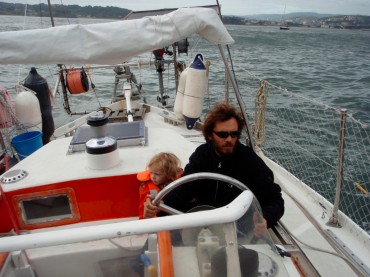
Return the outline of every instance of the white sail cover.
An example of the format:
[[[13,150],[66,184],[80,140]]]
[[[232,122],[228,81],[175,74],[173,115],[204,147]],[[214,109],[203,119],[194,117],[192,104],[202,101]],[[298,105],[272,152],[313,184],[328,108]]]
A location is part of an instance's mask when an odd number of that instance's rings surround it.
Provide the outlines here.
[[[135,20],[120,21],[105,23],[82,25],[78,24],[40,29],[21,31],[0,32],[0,64],[115,64],[127,61],[132,57],[143,53],[168,46],[194,34],[198,34],[207,40],[216,44],[230,44],[234,42],[230,35],[215,11],[208,8],[181,8],[173,12],[160,16],[150,16]]]

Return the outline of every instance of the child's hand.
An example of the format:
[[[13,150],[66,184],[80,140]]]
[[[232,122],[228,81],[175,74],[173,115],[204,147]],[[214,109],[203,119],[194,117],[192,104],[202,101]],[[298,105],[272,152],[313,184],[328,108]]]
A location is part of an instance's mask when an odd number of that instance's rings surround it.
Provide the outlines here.
[[[152,218],[156,216],[156,215],[159,211],[158,207],[152,204],[152,201],[155,197],[155,195],[148,194],[147,197],[146,201],[144,204],[144,212],[143,217],[146,218]]]

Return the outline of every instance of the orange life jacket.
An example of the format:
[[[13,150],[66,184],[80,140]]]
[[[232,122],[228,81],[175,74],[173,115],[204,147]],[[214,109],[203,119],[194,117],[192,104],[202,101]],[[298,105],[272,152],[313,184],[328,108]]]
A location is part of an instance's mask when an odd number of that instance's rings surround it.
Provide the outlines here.
[[[138,181],[142,182],[139,188],[139,219],[143,219],[144,211],[144,205],[146,201],[147,197],[148,194],[152,194],[155,195],[159,193],[161,189],[151,181],[150,176],[150,170],[146,170],[138,173],[137,176]],[[180,178],[183,174],[183,170],[179,168],[179,173],[176,178]]]
[[[144,204],[146,200],[148,194],[153,194],[155,195],[160,192],[160,188],[151,181],[150,176],[150,172],[151,171],[147,170],[137,174],[137,179],[141,182],[142,182],[139,188],[139,219],[143,219],[144,209]]]

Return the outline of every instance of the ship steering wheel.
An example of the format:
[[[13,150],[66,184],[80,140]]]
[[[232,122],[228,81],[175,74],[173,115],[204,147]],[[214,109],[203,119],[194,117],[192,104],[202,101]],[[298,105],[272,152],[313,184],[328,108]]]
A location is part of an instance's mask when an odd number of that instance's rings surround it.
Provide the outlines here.
[[[202,172],[200,173],[196,173],[184,176],[172,182],[159,192],[155,198],[152,202],[154,205],[158,205],[160,210],[172,215],[176,214],[180,214],[184,213],[173,208],[168,206],[161,202],[162,199],[173,190],[180,186],[193,181],[204,180],[204,179],[220,181],[230,184],[240,189],[241,191],[248,190],[248,189],[244,184],[237,180],[231,177],[216,173]],[[210,206],[205,206],[205,209],[209,209]],[[191,210],[194,211],[194,208]]]

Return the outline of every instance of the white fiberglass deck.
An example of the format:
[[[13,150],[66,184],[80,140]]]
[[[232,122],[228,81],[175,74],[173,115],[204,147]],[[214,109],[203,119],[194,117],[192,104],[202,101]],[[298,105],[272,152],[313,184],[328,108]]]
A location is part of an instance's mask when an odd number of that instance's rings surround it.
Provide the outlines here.
[[[321,276],[357,276],[347,263],[341,258],[335,255],[324,252],[327,251],[333,253],[337,248],[341,252],[345,253],[354,258],[349,260],[355,263],[359,263],[365,270],[369,270],[370,266],[370,241],[367,234],[342,213],[339,214],[339,221],[343,224],[341,228],[331,226],[328,223],[331,216],[333,207],[330,203],[280,166],[268,159],[261,152],[259,154],[274,172],[275,180],[281,187],[283,191],[283,196],[285,203],[285,212],[280,221],[291,235],[308,245],[298,244],[312,263]]]
[[[145,146],[140,145],[136,146],[120,147],[119,150],[120,163],[116,166],[112,168],[104,170],[94,170],[87,167],[87,157],[85,152],[76,152],[72,154],[67,154],[71,137],[54,140],[35,152],[12,168],[12,170],[27,168],[28,177],[15,183],[3,184],[4,191],[10,191],[30,187],[78,179],[131,174],[135,174],[145,169],[148,162],[152,156],[160,152],[171,152],[177,155],[180,159],[184,167],[187,163],[189,157],[194,150],[196,145],[190,142],[182,136],[172,130],[163,128],[151,128],[149,127],[147,131],[147,142]]]

